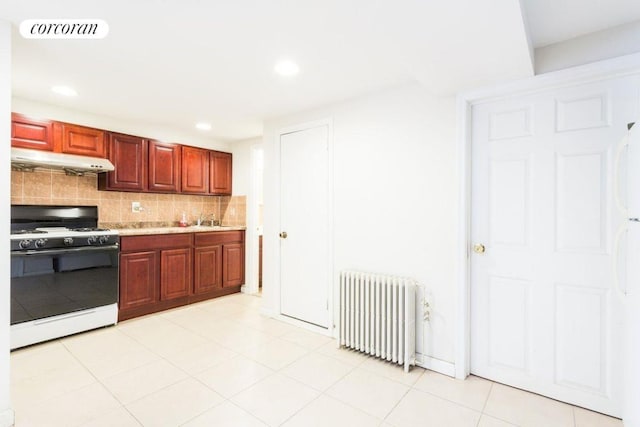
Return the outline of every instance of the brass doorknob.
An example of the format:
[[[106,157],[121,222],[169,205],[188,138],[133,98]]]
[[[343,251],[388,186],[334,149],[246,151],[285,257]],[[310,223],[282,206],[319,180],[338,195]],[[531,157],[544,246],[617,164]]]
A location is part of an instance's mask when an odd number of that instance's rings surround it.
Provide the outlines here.
[[[287,237],[288,236],[286,231],[284,231],[279,233],[279,237],[283,239],[286,239]]]
[[[485,252],[485,246],[482,244],[478,243],[473,245],[473,249],[475,253],[481,254]]]

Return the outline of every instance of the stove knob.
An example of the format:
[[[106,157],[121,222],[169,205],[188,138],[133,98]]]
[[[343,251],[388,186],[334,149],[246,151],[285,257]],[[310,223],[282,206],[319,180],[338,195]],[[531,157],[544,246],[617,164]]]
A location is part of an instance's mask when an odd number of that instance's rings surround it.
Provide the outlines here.
[[[107,236],[100,236],[99,239],[99,244],[103,244],[108,243],[109,237]]]
[[[22,249],[28,248],[31,245],[32,241],[31,239],[26,239],[19,242],[19,247]]]
[[[97,242],[97,236],[90,236],[89,238],[88,236],[87,242],[89,245],[96,244]]]
[[[66,246],[71,246],[73,243],[73,238],[69,237],[67,237],[63,239],[63,244]]]
[[[49,239],[40,238],[35,241],[35,247],[37,248],[41,248],[45,246],[48,240]]]

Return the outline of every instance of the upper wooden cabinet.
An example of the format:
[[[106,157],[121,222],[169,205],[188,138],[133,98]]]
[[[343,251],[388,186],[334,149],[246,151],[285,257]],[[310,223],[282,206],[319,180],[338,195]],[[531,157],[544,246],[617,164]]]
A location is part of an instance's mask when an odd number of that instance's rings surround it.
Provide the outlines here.
[[[182,169],[181,192],[185,193],[204,194],[209,194],[209,169],[210,165],[209,150],[187,146],[182,146]]]
[[[106,135],[105,131],[97,129],[65,123],[54,122],[54,150],[69,154],[83,155],[95,157],[106,157],[107,151],[105,139]]]
[[[104,190],[145,191],[147,187],[147,148],[148,140],[134,136],[112,133],[108,133],[109,160],[115,165],[115,171],[98,174],[98,188]]]
[[[54,146],[53,139],[53,122],[49,120],[44,120],[33,118],[16,113],[12,113],[11,132],[11,146],[17,147],[53,151]]]
[[[217,195],[232,195],[232,154],[223,152],[211,151],[210,154],[210,166],[209,189],[209,193]]]
[[[180,183],[181,179],[181,146],[177,144],[165,143],[157,141],[149,141],[148,148],[148,191],[161,192],[178,193],[181,189]]]

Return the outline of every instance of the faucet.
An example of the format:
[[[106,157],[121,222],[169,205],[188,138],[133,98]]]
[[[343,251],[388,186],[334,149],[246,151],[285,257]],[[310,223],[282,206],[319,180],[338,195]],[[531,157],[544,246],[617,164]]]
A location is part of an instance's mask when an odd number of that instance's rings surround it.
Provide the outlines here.
[[[219,225],[219,220],[218,222],[215,218],[215,214],[213,212],[211,215],[211,226],[213,227],[217,225]]]
[[[202,213],[200,213],[199,217],[197,219],[197,226],[201,226],[204,219],[204,217]]]

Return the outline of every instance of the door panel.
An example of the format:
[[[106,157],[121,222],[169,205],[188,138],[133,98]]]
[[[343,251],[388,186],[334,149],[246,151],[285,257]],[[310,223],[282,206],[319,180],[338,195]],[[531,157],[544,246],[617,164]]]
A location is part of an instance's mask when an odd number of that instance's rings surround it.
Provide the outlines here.
[[[483,243],[487,250],[483,253],[471,252],[471,373],[619,417],[622,385],[621,300],[613,293],[612,262],[613,235],[623,219],[613,213],[613,152],[626,131],[627,122],[632,121],[640,83],[635,76],[480,104],[472,108],[472,204],[471,233],[472,243]]]
[[[328,229],[329,225],[328,208],[328,127],[325,125],[287,134],[281,136],[281,231],[288,233],[286,238],[281,238],[280,252],[281,258],[281,313],[288,316],[326,328],[328,324],[328,289],[330,282]]]
[[[160,253],[160,288],[161,300],[167,300],[175,298],[188,296],[191,292],[192,282],[191,278],[193,265],[191,255],[191,248],[183,248],[179,249],[162,250]]]

